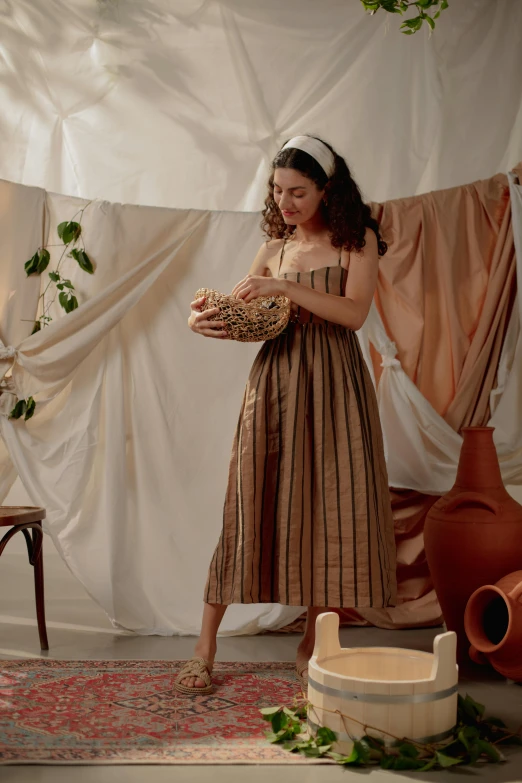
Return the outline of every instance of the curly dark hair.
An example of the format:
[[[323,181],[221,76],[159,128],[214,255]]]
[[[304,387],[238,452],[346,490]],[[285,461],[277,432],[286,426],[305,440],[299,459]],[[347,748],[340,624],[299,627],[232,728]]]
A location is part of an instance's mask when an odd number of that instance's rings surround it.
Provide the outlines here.
[[[268,194],[265,201],[261,226],[265,234],[270,238],[288,238],[295,232],[295,226],[287,226],[274,199],[274,175],[276,168],[290,168],[298,171],[316,184],[319,190],[325,190],[326,204],[322,202],[321,207],[333,247],[349,250],[361,250],[365,245],[365,235],[366,227],[372,229],[377,237],[379,257],[387,252],[387,244],[381,236],[379,223],[372,215],[370,207],[364,203],[358,186],[354,180],[344,159],[335,152],[332,147],[321,139],[317,139],[328,147],[334,155],[335,167],[333,175],[329,178],[316,160],[309,154],[299,149],[293,148],[281,149],[274,159],[268,183]]]

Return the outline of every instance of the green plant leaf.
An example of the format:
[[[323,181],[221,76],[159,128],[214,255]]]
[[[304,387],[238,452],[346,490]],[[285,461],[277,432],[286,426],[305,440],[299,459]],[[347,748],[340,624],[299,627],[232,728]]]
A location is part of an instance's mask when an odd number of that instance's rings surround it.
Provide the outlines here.
[[[423,17],[419,16],[405,21],[401,26],[401,28],[409,28],[413,31],[416,31],[420,29],[422,24],[422,18]]]
[[[405,756],[413,759],[417,758],[419,754],[419,750],[412,743],[404,742],[398,746],[398,751],[401,756]]]
[[[59,224],[57,228],[58,235],[62,242],[66,245],[75,240],[80,236],[81,232],[81,226],[79,223],[72,221],[66,221]]]
[[[35,321],[33,329],[31,333],[32,334],[34,334],[40,331],[41,329],[41,325],[40,321]]]
[[[26,412],[27,408],[27,404],[25,400],[18,400],[15,406],[10,413],[9,416],[10,419],[18,419],[22,417]]]
[[[424,765],[425,766],[419,768],[419,771],[423,772],[424,771],[428,771],[432,769],[437,763],[437,759],[435,755]]]
[[[316,735],[316,740],[320,745],[324,744],[333,743],[337,741],[337,734],[332,730],[326,727],[322,727],[317,730]]]
[[[427,22],[431,29],[434,30],[435,28],[435,23],[433,19],[428,15],[427,15],[424,17],[426,22]]]
[[[67,312],[67,293],[62,291],[59,295],[59,302],[63,309]]]
[[[354,744],[352,751],[348,756],[344,756],[340,754],[330,752],[329,756],[335,759],[339,764],[346,765],[354,765],[359,763],[360,759],[358,752]]]
[[[36,273],[38,267],[39,257],[39,253],[38,251],[24,264],[24,268],[27,276]]]
[[[479,740],[478,744],[481,754],[486,755],[489,760],[493,762],[497,763],[501,760],[501,756],[497,749],[491,744],[483,740]]]
[[[264,720],[271,720],[271,716],[272,716],[281,711],[282,707],[268,707],[266,708],[262,708],[260,711],[261,715],[262,715]]]
[[[398,771],[401,770],[408,770],[419,769],[425,766],[425,762],[426,761],[401,755],[394,759],[393,769]]]
[[[81,269],[86,272],[90,274],[94,274],[94,268],[87,254],[84,250],[78,249],[77,248],[70,251],[69,255],[77,261]]]
[[[464,700],[466,704],[470,705],[477,714],[481,719],[484,714],[485,709],[484,705],[477,702],[468,694],[466,694],[465,700]]]
[[[60,279],[60,275],[57,273],[53,271],[49,273],[49,278],[54,282],[58,282]]]
[[[503,729],[507,728],[505,722],[498,718],[494,717],[488,717],[487,719],[483,721],[483,725],[487,725],[492,726],[498,728],[503,728]]]
[[[441,752],[437,752],[436,755],[437,762],[441,767],[445,768],[461,764],[464,759],[451,757],[446,755]]]
[[[388,754],[383,753],[380,760],[380,765],[382,769],[391,769],[394,767],[396,756]]]
[[[35,401],[32,396],[27,399],[27,405],[25,415],[25,417],[24,417],[26,421],[30,419],[33,415],[35,411]]]
[[[49,263],[50,259],[50,255],[47,249],[43,248],[38,251],[38,258],[37,273],[40,274],[45,271]]]

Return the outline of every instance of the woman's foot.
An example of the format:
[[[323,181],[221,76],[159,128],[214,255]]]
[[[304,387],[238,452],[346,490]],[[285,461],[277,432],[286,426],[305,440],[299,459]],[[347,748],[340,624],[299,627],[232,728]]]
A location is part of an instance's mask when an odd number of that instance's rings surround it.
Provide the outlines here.
[[[195,692],[211,692],[207,690],[211,685],[210,677],[212,672],[214,659],[216,652],[216,647],[210,647],[198,644],[195,649],[194,657],[189,661],[185,665],[176,679],[175,684],[181,686],[185,693],[188,690]],[[182,675],[186,669],[186,676]]]

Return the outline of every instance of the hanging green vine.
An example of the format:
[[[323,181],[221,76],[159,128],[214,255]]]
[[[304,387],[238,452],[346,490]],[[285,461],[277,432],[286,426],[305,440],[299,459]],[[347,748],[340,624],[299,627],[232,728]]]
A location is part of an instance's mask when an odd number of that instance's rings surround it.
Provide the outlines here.
[[[413,8],[417,10],[417,16],[411,18],[405,21],[401,26],[401,30],[404,34],[411,35],[418,31],[422,26],[424,22],[433,30],[435,27],[435,23],[443,10],[447,9],[449,5],[448,0],[360,0],[365,9],[373,15],[381,9],[390,13],[403,15],[406,12]],[[435,12],[432,16],[430,10]]]
[[[468,695],[464,698],[459,695],[457,724],[451,736],[442,742],[427,744],[387,734],[393,744],[387,744],[381,739],[366,733],[375,727],[363,725],[364,734],[360,740],[355,740],[349,757],[331,750],[337,739],[336,733],[327,727],[319,728],[315,735],[310,735],[307,720],[308,712],[314,708],[304,699],[297,699],[293,709],[284,706],[264,708],[261,712],[263,719],[271,724],[271,730],[266,735],[269,743],[280,744],[288,751],[301,754],[309,758],[321,758],[330,759],[342,766],[379,766],[384,769],[425,771],[486,762],[497,763],[505,760],[499,746],[522,745],[521,727],[515,732],[508,729],[503,721],[495,717],[484,718],[485,707],[476,702]],[[336,710],[344,722],[348,717]]]
[[[78,300],[75,294],[75,288],[71,280],[63,276],[60,270],[64,258],[69,257],[74,259],[82,270],[89,274],[94,274],[94,266],[85,249],[82,231],[81,221],[85,210],[93,202],[89,202],[74,215],[72,220],[60,223],[57,227],[57,232],[60,243],[40,247],[24,265],[27,276],[40,275],[47,270],[50,262],[50,255],[48,247],[64,247],[54,270],[48,272],[49,281],[39,298],[38,303],[39,309],[41,299],[41,315],[35,320],[31,334],[38,332],[52,321],[49,312],[57,297],[60,305],[67,314],[78,308]],[[33,416],[35,409],[35,402],[33,398],[18,400],[8,417],[12,419],[18,419],[23,416],[26,421]],[[74,220],[79,214],[79,220]]]

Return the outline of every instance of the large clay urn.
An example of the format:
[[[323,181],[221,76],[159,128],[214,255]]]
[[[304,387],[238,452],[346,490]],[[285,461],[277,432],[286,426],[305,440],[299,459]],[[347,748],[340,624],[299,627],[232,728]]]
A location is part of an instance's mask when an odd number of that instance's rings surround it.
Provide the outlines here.
[[[503,485],[497,456],[493,441],[493,427],[470,427],[462,429],[463,441],[456,480],[452,489],[432,506],[427,516],[424,531],[426,557],[447,629],[457,632],[457,656],[460,661],[466,661],[469,646],[464,627],[464,612],[471,594],[481,586],[495,584],[504,576],[522,568],[522,506],[511,497]]]
[[[484,585],[473,593],[468,602],[465,613],[465,628],[467,636],[471,643],[470,656],[476,663],[490,663],[501,675],[522,683],[522,569],[502,578],[494,585]]]

